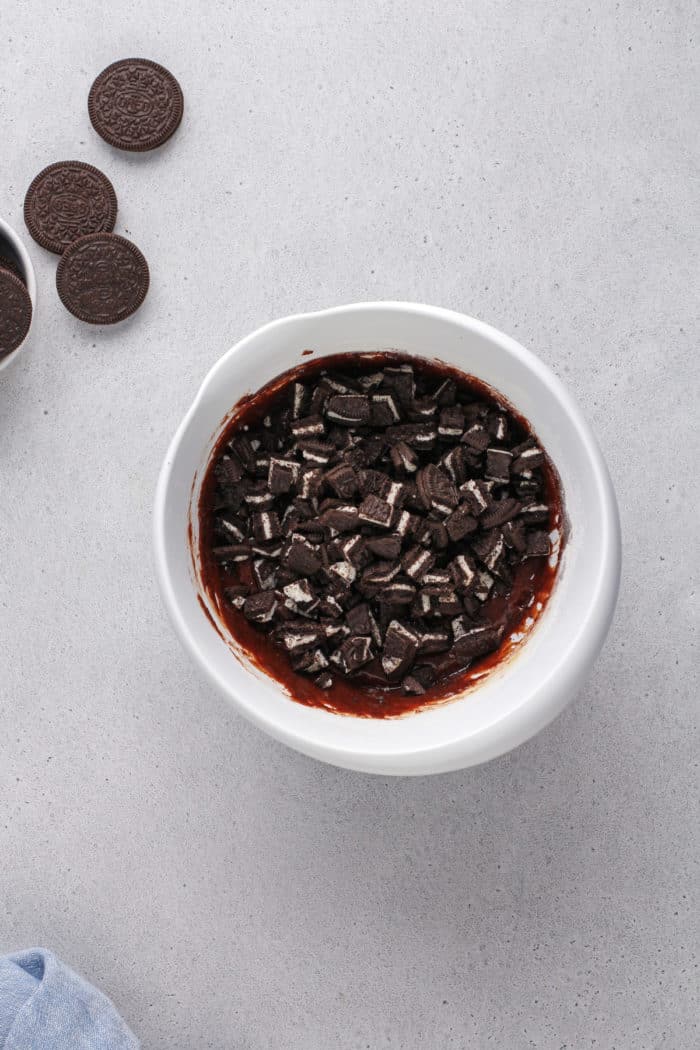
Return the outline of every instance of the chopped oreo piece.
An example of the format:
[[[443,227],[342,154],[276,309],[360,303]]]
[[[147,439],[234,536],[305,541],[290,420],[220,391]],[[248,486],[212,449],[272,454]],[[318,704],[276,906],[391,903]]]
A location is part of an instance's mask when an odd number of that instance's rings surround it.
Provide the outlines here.
[[[222,516],[217,519],[217,527],[222,534],[234,542],[241,543],[245,541],[245,534],[243,530],[244,523],[232,519],[226,516]]]
[[[329,508],[323,511],[319,518],[321,524],[333,529],[337,532],[348,532],[356,529],[359,523],[358,508],[353,504],[348,503]]]
[[[324,472],[319,468],[307,467],[301,469],[300,477],[298,487],[299,495],[305,499],[320,495],[323,485]]]
[[[343,591],[349,589],[356,578],[357,574],[356,568],[347,560],[344,560],[331,563],[326,571],[329,579],[340,584]]]
[[[369,423],[371,412],[370,398],[361,394],[339,394],[330,397],[325,406],[326,417],[333,422],[346,426],[357,426]]]
[[[315,415],[293,420],[290,426],[290,430],[296,439],[306,439],[319,437],[325,434],[325,424],[321,415]]]
[[[357,474],[351,465],[346,462],[342,462],[324,473],[324,480],[333,490],[339,498],[344,499],[352,498],[358,492],[358,481]]]
[[[408,403],[413,399],[415,386],[413,367],[409,364],[403,364],[396,367],[392,366],[387,366],[384,370],[384,374],[382,386],[393,390],[401,403]]]
[[[487,509],[491,501],[490,494],[485,482],[474,479],[470,479],[460,486],[459,493],[461,498],[469,508],[472,514],[479,516]]]
[[[277,608],[278,602],[274,591],[264,591],[248,596],[243,604],[243,613],[247,619],[260,623],[267,623],[272,620]]]
[[[317,598],[315,588],[313,588],[308,579],[303,578],[293,581],[283,587],[282,589],[286,597],[292,601],[298,606],[306,605],[313,602]]]
[[[411,548],[406,552],[401,560],[401,565],[405,574],[415,580],[419,580],[435,565],[436,557],[431,550],[418,545]]]
[[[464,554],[460,554],[454,558],[449,567],[455,587],[461,592],[469,592],[476,585],[476,569],[474,563],[468,555]]]
[[[237,609],[241,610],[250,591],[250,587],[244,584],[236,584],[225,587],[224,594],[227,600]]]
[[[377,393],[372,396],[370,402],[370,420],[373,427],[387,427],[400,421],[401,415],[397,400],[393,394],[389,393]]]
[[[373,495],[367,495],[358,508],[360,521],[383,528],[390,528],[394,514],[394,507],[389,503]]]
[[[412,474],[416,472],[419,464],[419,458],[416,452],[405,441],[398,441],[391,447],[390,456],[395,471],[407,474]]]
[[[283,564],[289,569],[301,575],[312,575],[320,570],[322,566],[322,561],[319,555],[317,546],[300,536],[293,536],[290,544],[282,558]]]
[[[524,521],[529,525],[547,521],[549,516],[549,510],[548,505],[532,501],[532,502],[524,504],[520,512],[520,519]]]
[[[368,636],[359,636],[355,635],[347,638],[340,646],[340,652],[342,656],[347,673],[351,674],[374,658],[375,654],[372,639]]]
[[[531,531],[527,537],[527,543],[525,557],[529,558],[534,557],[548,557],[550,553],[550,542],[548,534],[543,531]]]
[[[251,483],[249,490],[244,495],[244,501],[249,508],[251,512],[259,512],[271,510],[275,504],[275,499],[264,481]]]
[[[462,446],[456,446],[444,455],[441,460],[441,465],[456,485],[459,486],[467,479],[470,465],[468,461],[468,455]]]
[[[522,475],[534,469],[542,466],[544,462],[544,453],[540,448],[533,446],[522,451],[515,459],[511,467],[513,475]]]
[[[292,658],[292,665],[294,669],[300,673],[311,675],[316,674],[328,668],[329,662],[325,654],[322,649],[318,649],[308,650]]]
[[[462,443],[466,445],[470,448],[480,453],[485,452],[490,443],[490,437],[486,428],[479,422],[473,422],[464,432],[461,439]]]
[[[390,476],[384,472],[373,469],[361,470],[359,477],[359,483],[360,493],[363,497],[374,495],[381,499],[385,500],[392,487],[392,480]]]
[[[437,428],[434,423],[420,423],[404,424],[387,427],[386,434],[388,439],[393,442],[404,442],[417,451],[429,451],[434,448],[437,438]]]
[[[425,630],[421,634],[419,649],[421,654],[433,654],[447,651],[452,645],[452,637],[451,633],[448,629],[441,627],[437,627]]]
[[[395,525],[395,532],[402,538],[410,535],[414,530],[417,518],[408,511],[404,509],[398,515]]]
[[[244,475],[244,468],[237,456],[231,454],[222,456],[217,465],[216,470],[216,474],[223,484],[234,485],[239,483]]]
[[[489,421],[489,432],[494,439],[499,442],[506,442],[508,435],[508,423],[506,417],[501,412],[492,416]]]
[[[542,487],[542,480],[538,473],[527,470],[520,475],[514,478],[514,485],[516,493],[520,497],[532,497],[534,494],[539,493]]]
[[[297,447],[300,451],[303,457],[309,464],[325,466],[336,456],[336,449],[332,442],[324,441],[319,439],[307,438],[297,441]]]
[[[486,458],[485,477],[499,482],[507,482],[510,477],[510,466],[512,459],[512,453],[506,450],[494,448],[488,448],[486,452]]]
[[[272,559],[259,557],[253,560],[253,576],[257,585],[260,590],[269,590],[276,586],[278,571],[278,567]]]
[[[440,382],[437,388],[432,395],[437,404],[442,407],[454,405],[457,397],[457,389],[454,380],[447,378]]]
[[[364,544],[371,554],[383,559],[393,559],[398,558],[401,550],[402,538],[398,535],[393,534],[384,536],[368,537],[364,540]]]
[[[293,420],[298,420],[304,416],[310,399],[308,388],[303,384],[299,382],[292,383],[291,404],[291,415]]]
[[[250,473],[254,472],[256,459],[255,450],[252,446],[248,437],[244,434],[239,434],[232,438],[229,443],[229,449],[240,463],[246,472]]]
[[[250,548],[252,553],[258,555],[262,558],[279,559],[282,549],[282,539],[277,540],[252,542]]]
[[[388,678],[403,678],[409,671],[416,657],[421,637],[409,626],[395,619],[390,622],[385,635],[381,658],[382,669]]]
[[[369,568],[363,572],[360,578],[358,586],[361,593],[369,597],[374,597],[397,576],[400,570],[400,563],[387,562],[378,564]]]
[[[507,546],[519,554],[523,554],[527,548],[527,541],[524,524],[522,520],[515,521],[511,520],[503,526],[501,531]]]
[[[366,392],[374,390],[381,386],[385,375],[381,372],[376,372],[371,374],[358,376],[356,380],[358,387],[362,390]]]
[[[483,528],[488,529],[501,526],[518,515],[522,507],[522,502],[510,497],[506,497],[500,500],[494,501],[480,519],[480,524]]]
[[[404,577],[395,579],[380,588],[377,595],[378,600],[384,604],[393,605],[410,605],[416,593],[416,589],[413,583]]]
[[[470,512],[468,507],[462,505],[452,512],[446,520],[444,524],[451,542],[456,543],[477,529],[477,520]]]
[[[452,587],[453,582],[451,573],[446,569],[439,569],[435,568],[428,571],[424,574],[420,582],[424,586],[432,586],[445,589]]]
[[[368,542],[362,535],[355,534],[344,538],[340,542],[340,552],[344,558],[350,562],[356,569],[360,569],[364,568],[370,559],[370,554],[367,547]]]
[[[502,534],[497,530],[492,530],[485,533],[472,543],[472,548],[478,557],[489,571],[499,574],[499,570],[505,549],[505,545]]]
[[[409,493],[408,485],[399,481],[392,481],[386,494],[385,501],[393,507],[401,507]]]
[[[246,543],[242,544],[233,544],[222,546],[212,548],[212,552],[216,560],[223,563],[240,563],[249,560],[252,554],[252,550],[249,544]]]
[[[475,598],[484,603],[490,595],[494,584],[494,578],[487,572],[482,570],[477,573],[477,582],[473,592]]]
[[[497,649],[500,644],[502,634],[499,628],[489,625],[480,625],[467,628],[454,642],[454,651],[461,660],[471,660],[479,656],[485,655]]]
[[[446,549],[449,544],[449,535],[445,525],[439,521],[429,520],[426,522],[432,546],[438,551]]]
[[[464,430],[465,418],[464,411],[461,405],[453,405],[455,406],[443,408],[440,413],[438,425],[438,434],[440,438],[449,440],[459,441]]]
[[[320,627],[309,622],[299,623],[291,620],[278,629],[275,633],[281,644],[288,652],[298,654],[315,648],[323,638],[323,632]]]
[[[448,516],[458,503],[458,496],[456,488],[450,478],[433,463],[427,465],[418,472],[416,481],[418,494],[425,509],[433,509],[443,516]]]
[[[271,456],[268,469],[268,489],[275,496],[289,493],[298,480],[300,469],[298,461]]]
[[[437,413],[438,408],[437,403],[433,398],[421,398],[419,399],[414,399],[411,403],[408,410],[409,415],[412,421],[420,422],[426,420],[433,420]]]
[[[259,541],[268,541],[276,539],[281,536],[281,529],[278,515],[273,511],[264,511],[252,514],[252,526],[255,539]]]
[[[370,637],[378,647],[381,643],[381,634],[377,622],[372,613],[369,604],[363,602],[348,610],[345,616],[346,623],[351,632],[355,635],[365,635]]]

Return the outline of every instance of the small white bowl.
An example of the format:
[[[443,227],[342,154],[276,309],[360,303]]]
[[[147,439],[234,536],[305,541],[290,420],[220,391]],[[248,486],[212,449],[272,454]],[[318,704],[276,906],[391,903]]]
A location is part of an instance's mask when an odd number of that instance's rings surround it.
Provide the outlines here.
[[[0,371],[9,366],[18,356],[27,345],[32,329],[36,307],[36,281],[33,266],[29,255],[22,241],[12,227],[0,218],[0,248],[3,241],[10,247],[24,276],[26,285],[32,304],[32,320],[24,340],[14,351],[0,359]]]
[[[236,709],[275,738],[304,753],[339,766],[375,773],[401,775],[438,773],[484,762],[521,744],[545,726],[577,695],[605,639],[618,594],[621,550],[618,511],[610,479],[594,437],[564,386],[538,358],[495,328],[461,314],[415,303],[362,303],[283,319],[262,327],[229,350],[212,368],[172,441],[161,471],[156,494],[154,532],[157,573],[167,609],[181,640],[208,677]],[[302,352],[311,349],[316,357],[362,351],[398,350],[421,357],[437,358],[483,380],[505,396],[529,420],[560,473],[570,530],[553,592],[537,624],[514,656],[458,698],[394,719],[359,718],[301,705],[290,698],[281,685],[254,666],[226,631],[200,583],[196,558],[191,554],[190,535],[195,549],[198,537],[197,506],[202,479],[213,448],[238,399],[305,359]]]

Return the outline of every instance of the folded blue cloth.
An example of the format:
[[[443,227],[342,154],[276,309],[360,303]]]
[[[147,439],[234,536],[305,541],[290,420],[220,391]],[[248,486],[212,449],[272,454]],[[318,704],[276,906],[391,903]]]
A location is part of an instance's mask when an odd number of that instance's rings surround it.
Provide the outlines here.
[[[123,1022],[109,999],[63,964],[50,952],[43,949],[31,949],[0,958],[0,1050],[138,1050],[139,1043]]]

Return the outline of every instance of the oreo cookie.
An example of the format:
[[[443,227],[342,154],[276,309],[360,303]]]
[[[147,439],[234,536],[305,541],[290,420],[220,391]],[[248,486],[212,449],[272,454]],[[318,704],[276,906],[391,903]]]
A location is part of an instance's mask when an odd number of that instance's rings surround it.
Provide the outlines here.
[[[79,161],[61,161],[48,166],[35,177],[26,193],[24,205],[25,223],[34,240],[49,251],[60,254],[77,239],[88,234],[110,232],[114,229],[117,213],[117,198],[111,182],[99,169]]]
[[[93,324],[114,324],[132,315],[143,303],[149,288],[149,270],[144,256],[136,246],[125,238],[109,233],[95,233],[79,239],[69,246],[62,256],[57,269],[56,282],[59,297],[68,311],[81,320]]]
[[[140,152],[153,150],[167,141],[177,129],[182,119],[184,107],[183,93],[177,79],[164,67],[148,59],[132,58],[115,62],[100,73],[92,85],[88,100],[88,111],[93,128],[109,144],[122,150]]]

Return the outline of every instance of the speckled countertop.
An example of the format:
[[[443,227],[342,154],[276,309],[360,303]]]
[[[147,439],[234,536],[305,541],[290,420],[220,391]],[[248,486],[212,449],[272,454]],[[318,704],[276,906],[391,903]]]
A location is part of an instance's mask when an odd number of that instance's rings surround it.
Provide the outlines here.
[[[698,339],[697,138],[692,3],[463,2],[211,3],[161,0],[59,5],[5,0],[1,17],[2,216],[21,230],[23,192],[38,169],[59,158],[83,159],[105,169],[120,196],[118,228],[143,248],[152,269],[152,292],[135,319],[110,331],[84,327],[61,308],[53,286],[56,260],[29,242],[41,290],[32,346],[19,364],[0,376],[0,799],[0,951],[41,942],[106,989],[147,1048],[327,1050],[443,1048],[690,1050],[698,1045],[699,865],[697,582]],[[427,301],[482,317],[532,347],[570,387],[597,431],[619,494],[626,556],[620,602],[609,640],[583,695],[554,725],[514,754],[469,772],[411,781],[375,779],[325,767],[280,747],[232,713],[196,673],[165,620],[151,569],[150,528],[154,483],[168,440],[209,365],[238,338],[273,317],[343,302],[385,298]],[[109,62],[134,53],[171,67],[185,88],[186,116],[178,135],[158,154],[131,157],[111,150],[90,129],[85,103],[92,77]]]

